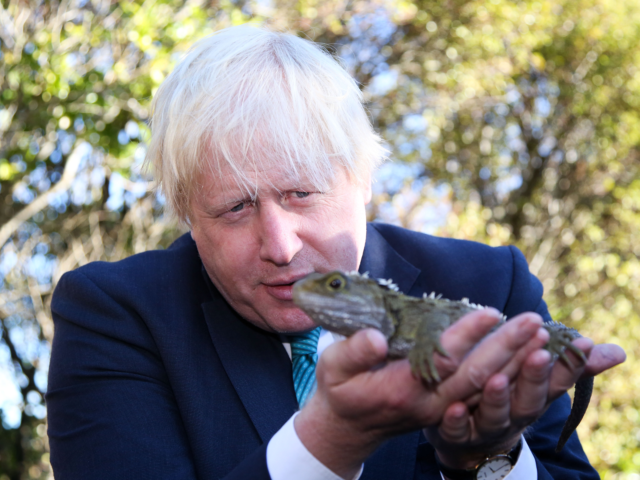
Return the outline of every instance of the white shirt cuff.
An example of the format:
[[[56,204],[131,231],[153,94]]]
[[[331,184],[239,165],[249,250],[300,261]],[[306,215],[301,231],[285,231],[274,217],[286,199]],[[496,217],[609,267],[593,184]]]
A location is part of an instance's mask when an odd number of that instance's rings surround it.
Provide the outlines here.
[[[517,461],[513,468],[503,480],[537,480],[537,469],[535,459],[523,436],[522,439],[522,447]]]
[[[289,480],[293,478],[303,478],[307,480],[344,480],[324,465],[311,454],[301,442],[294,428],[295,413],[287,422],[270,440],[267,449],[266,457],[268,470],[272,480]],[[358,480],[362,474],[363,466],[360,470],[352,480]]]
[[[537,469],[535,459],[523,436],[521,437],[522,443],[522,447],[517,461],[513,468],[503,480],[537,480]],[[442,480],[446,480],[443,474],[441,473]]]

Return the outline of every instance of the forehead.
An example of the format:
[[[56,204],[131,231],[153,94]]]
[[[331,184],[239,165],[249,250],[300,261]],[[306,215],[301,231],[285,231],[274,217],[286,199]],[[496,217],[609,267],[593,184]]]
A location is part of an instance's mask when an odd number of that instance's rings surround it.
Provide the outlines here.
[[[241,191],[243,197],[248,196],[254,198],[264,189],[287,190],[305,185],[313,186],[314,191],[328,191],[335,182],[336,175],[345,172],[349,178],[357,183],[360,177],[367,177],[362,168],[358,169],[320,137],[320,133],[312,131],[303,136],[298,129],[284,140],[278,134],[278,121],[272,121],[270,126],[261,123],[249,125],[245,128],[231,127],[225,135],[215,135],[213,131],[204,141],[202,155],[192,185],[201,193],[227,195],[231,192],[235,196]]]
[[[212,162],[204,167],[199,183],[198,194],[222,202],[231,202],[240,199],[255,198],[268,192],[285,192],[294,189],[314,189],[322,191],[332,187],[335,182],[338,168],[333,172],[326,172],[320,182],[311,178],[306,172],[298,170],[292,172],[290,167],[274,160],[268,160],[259,162],[248,162],[240,168],[225,162]]]

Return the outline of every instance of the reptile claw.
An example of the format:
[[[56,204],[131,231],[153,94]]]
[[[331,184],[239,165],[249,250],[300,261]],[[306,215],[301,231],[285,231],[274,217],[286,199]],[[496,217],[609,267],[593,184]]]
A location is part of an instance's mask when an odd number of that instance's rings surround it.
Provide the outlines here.
[[[574,330],[564,326],[564,325],[553,322],[543,326],[546,328],[550,335],[549,341],[545,348],[551,353],[554,358],[559,358],[566,365],[571,368],[575,367],[569,359],[565,352],[567,348],[578,357],[583,365],[587,363],[587,359],[583,352],[571,342],[575,339],[579,337],[579,334]]]
[[[429,383],[437,383],[441,380],[432,358],[434,347],[430,344],[429,346],[418,348],[415,347],[410,351],[408,356],[412,372],[416,378],[420,378]],[[437,345],[434,349],[438,349]]]
[[[436,344],[435,347],[436,352],[440,354],[440,355],[444,357],[449,358],[450,356],[448,353],[441,344],[439,339],[438,339]]]
[[[571,368],[575,367],[574,366],[567,356],[563,350],[563,352],[559,354],[559,357],[562,362],[566,365]]]
[[[570,350],[581,360],[582,364],[586,364],[587,363],[587,359],[583,351],[581,350],[572,343],[568,343],[570,344],[566,347]]]

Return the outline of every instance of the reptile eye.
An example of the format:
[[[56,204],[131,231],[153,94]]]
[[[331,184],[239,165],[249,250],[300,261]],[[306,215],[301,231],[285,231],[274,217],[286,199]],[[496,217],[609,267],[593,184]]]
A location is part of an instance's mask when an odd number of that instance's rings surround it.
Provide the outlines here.
[[[327,279],[327,286],[332,290],[336,291],[340,290],[345,286],[345,282],[342,276],[335,274],[337,275],[333,275]]]

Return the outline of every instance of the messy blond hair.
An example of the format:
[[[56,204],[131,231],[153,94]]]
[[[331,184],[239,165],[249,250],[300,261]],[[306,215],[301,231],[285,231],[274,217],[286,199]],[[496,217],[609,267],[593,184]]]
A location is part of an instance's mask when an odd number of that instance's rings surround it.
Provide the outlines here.
[[[226,28],[197,42],[158,89],[152,104],[151,138],[146,161],[166,198],[168,210],[184,222],[188,222],[190,201],[206,168],[216,175],[223,168],[232,172],[237,184],[252,197],[256,195],[255,174],[275,167],[287,173],[294,182],[303,178],[320,191],[326,190],[339,167],[345,168],[351,177],[359,181],[367,181],[371,173],[387,155],[380,138],[373,130],[362,105],[362,95],[356,83],[330,55],[317,45],[294,35],[246,26]]]

